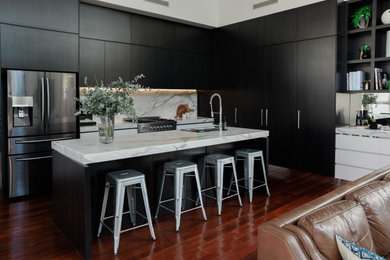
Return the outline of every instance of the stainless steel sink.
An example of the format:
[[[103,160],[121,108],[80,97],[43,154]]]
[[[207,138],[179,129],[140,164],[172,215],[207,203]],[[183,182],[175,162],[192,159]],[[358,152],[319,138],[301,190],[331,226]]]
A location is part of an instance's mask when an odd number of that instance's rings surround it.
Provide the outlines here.
[[[219,128],[213,127],[210,127],[206,128],[196,128],[182,129],[182,131],[194,132],[201,133],[215,131],[219,131]]]

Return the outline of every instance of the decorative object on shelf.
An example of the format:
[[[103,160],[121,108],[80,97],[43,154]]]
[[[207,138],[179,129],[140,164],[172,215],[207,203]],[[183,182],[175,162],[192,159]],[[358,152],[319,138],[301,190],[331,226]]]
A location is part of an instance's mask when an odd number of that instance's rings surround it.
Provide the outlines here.
[[[371,8],[367,6],[361,8],[353,15],[352,16],[352,23],[355,29],[356,28],[362,28],[360,29],[366,28],[368,27],[370,18],[371,18]]]
[[[386,57],[390,57],[390,29],[388,32],[387,30],[386,39]]]
[[[383,72],[382,75],[382,89],[385,89],[386,83],[387,85],[388,77],[387,73]]]
[[[359,49],[360,53],[360,60],[367,59],[371,58],[371,49],[369,45],[365,44]]]
[[[389,79],[386,83],[386,89],[390,91],[390,81]]]
[[[80,108],[76,115],[80,115],[82,113],[95,115],[101,118],[101,122],[99,125],[99,141],[102,143],[112,143],[114,139],[114,117],[118,114],[128,115],[132,117],[135,122],[137,122],[137,115],[134,107],[132,95],[133,94],[140,89],[148,89],[137,82],[144,77],[143,73],[135,77],[131,82],[127,82],[119,77],[116,81],[106,84],[102,81],[99,83],[96,79],[96,84],[90,87],[81,88],[81,96],[78,100],[80,103]],[[85,85],[88,86],[87,79],[85,77]]]
[[[369,90],[370,82],[370,80],[364,80],[364,90]]]
[[[385,24],[390,24],[390,9],[388,9],[382,14],[381,19],[382,23]]]

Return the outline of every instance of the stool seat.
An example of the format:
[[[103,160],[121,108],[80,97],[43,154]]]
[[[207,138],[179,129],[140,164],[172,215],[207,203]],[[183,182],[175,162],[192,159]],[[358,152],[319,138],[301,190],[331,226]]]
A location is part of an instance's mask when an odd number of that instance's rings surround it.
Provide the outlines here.
[[[128,181],[129,179],[142,178],[145,176],[141,173],[135,170],[122,170],[120,171],[112,172],[106,175],[106,181],[107,181],[113,184],[114,183],[119,183],[124,181]]]
[[[222,154],[213,154],[205,156],[205,162],[207,163],[214,164],[218,161],[227,161],[233,159],[233,156]]]
[[[165,163],[164,165],[164,169],[171,172],[176,172],[174,171],[178,169],[183,170],[189,168],[197,167],[197,164],[188,161],[180,160],[176,160],[178,161],[173,161]]]
[[[119,247],[120,233],[142,227],[148,225],[153,240],[156,239],[152,223],[147,193],[145,178],[145,175],[135,170],[122,170],[109,173],[106,176],[106,182],[100,218],[100,221],[97,235],[99,238],[103,225],[114,234],[114,254],[117,254],[118,248]],[[139,187],[134,187],[139,184],[142,192],[146,216],[143,215],[136,211],[135,189]],[[115,188],[115,195],[114,212],[113,216],[105,216],[110,187]],[[121,231],[122,215],[129,214],[131,223],[136,227]],[[135,226],[136,216],[138,214],[147,220],[148,223],[142,225]],[[127,197],[129,210],[128,212],[123,212],[123,208],[125,193],[127,193]],[[114,224],[112,229],[104,223],[104,220],[114,218]]]
[[[236,156],[238,156],[245,157],[251,155],[257,157],[263,155],[263,151],[261,150],[253,149],[249,148],[245,148],[247,149],[242,149],[236,150]]]

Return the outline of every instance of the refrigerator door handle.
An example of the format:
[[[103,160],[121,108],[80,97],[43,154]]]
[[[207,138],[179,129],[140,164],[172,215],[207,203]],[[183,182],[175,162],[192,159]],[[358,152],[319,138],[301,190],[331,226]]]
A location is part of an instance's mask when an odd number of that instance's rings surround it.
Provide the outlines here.
[[[51,110],[50,105],[50,87],[49,78],[46,78],[46,81],[47,85],[46,83],[47,97],[47,111],[48,119],[47,121],[51,120],[50,119],[50,108]],[[48,122],[47,123],[48,125]]]
[[[44,86],[45,86],[44,82],[44,78],[41,78],[41,105],[42,105],[41,109],[42,125],[43,126],[44,126],[45,116],[45,91]]]
[[[67,140],[72,139],[72,137],[65,137],[63,138],[57,138],[47,139],[37,140],[21,141],[16,141],[15,144],[26,144],[39,143],[46,142]]]
[[[47,159],[52,158],[52,156],[50,155],[48,156],[35,157],[25,158],[18,158],[14,160],[16,161],[30,161],[34,160]]]

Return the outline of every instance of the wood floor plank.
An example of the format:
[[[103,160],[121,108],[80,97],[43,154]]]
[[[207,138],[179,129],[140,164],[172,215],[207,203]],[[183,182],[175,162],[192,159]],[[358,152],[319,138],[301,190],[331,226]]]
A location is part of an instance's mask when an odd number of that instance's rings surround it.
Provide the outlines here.
[[[120,245],[117,256],[113,256],[113,239],[111,234],[107,233],[98,238],[93,238],[93,250],[92,254],[94,259],[242,259],[247,260],[256,259],[257,237],[257,227],[261,224],[281,215],[310,201],[347,183],[341,180],[288,169],[274,166],[270,166],[269,181],[271,196],[267,196],[264,189],[257,189],[254,193],[253,203],[249,205],[248,196],[245,190],[240,190],[243,202],[243,207],[239,206],[236,197],[223,202],[222,215],[217,216],[217,207],[215,201],[209,200],[205,203],[208,220],[204,221],[200,210],[187,213],[182,216],[180,231],[176,233],[174,215],[170,214],[159,217],[154,223],[157,240],[152,242],[148,229],[143,228],[121,234]],[[51,195],[33,197],[10,202],[0,202],[0,259],[83,259],[77,251],[54,224],[51,210],[52,204]]]

